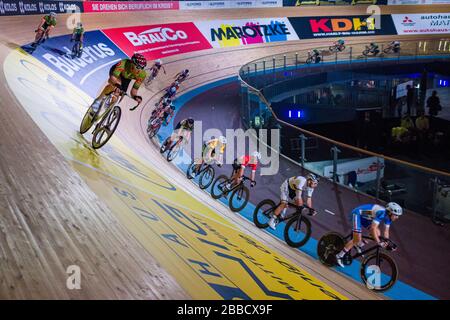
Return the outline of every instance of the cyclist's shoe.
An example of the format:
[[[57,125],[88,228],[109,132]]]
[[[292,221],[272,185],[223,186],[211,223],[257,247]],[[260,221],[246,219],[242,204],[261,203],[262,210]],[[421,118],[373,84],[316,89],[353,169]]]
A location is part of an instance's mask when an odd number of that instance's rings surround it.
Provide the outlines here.
[[[340,257],[338,253],[335,257],[336,257],[336,261],[339,266],[343,268],[345,267],[344,263],[343,262],[343,257]]]
[[[272,217],[269,221],[268,224],[271,229],[276,230],[276,227],[278,223],[278,219],[276,217]]]

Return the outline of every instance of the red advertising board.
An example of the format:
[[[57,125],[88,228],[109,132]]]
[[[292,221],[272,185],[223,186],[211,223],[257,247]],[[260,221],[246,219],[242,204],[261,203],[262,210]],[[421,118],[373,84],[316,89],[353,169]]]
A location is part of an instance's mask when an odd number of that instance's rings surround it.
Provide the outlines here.
[[[84,9],[84,12],[116,12],[139,11],[164,10],[179,10],[179,1],[85,1],[83,5]]]
[[[133,27],[118,28],[102,30],[109,38],[129,56],[135,53],[141,53],[148,59],[155,59],[169,56],[212,48],[210,44],[194,24],[190,22],[183,23],[161,24]]]

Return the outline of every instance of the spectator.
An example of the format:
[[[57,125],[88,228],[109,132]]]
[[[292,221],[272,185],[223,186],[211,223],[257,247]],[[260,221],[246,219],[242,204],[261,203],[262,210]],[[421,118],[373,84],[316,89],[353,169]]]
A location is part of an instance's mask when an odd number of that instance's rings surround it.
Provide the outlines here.
[[[409,131],[410,131],[414,129],[414,123],[409,114],[405,114],[403,118],[401,120],[401,127],[405,128]]]
[[[416,120],[415,125],[416,123],[416,127],[420,134],[427,134],[429,130],[430,125],[429,124],[429,119],[425,116],[425,112],[421,110],[419,113],[419,115]]]
[[[437,116],[439,111],[443,110],[440,104],[440,100],[438,96],[437,95],[437,91],[433,91],[431,96],[427,99],[427,107],[429,110],[429,115],[432,116]]]
[[[407,85],[407,96],[406,100],[407,106],[407,112],[410,116],[411,114],[411,113],[414,101],[414,89],[411,85]]]
[[[401,126],[399,127],[393,127],[391,131],[391,135],[394,141],[395,142],[404,143],[409,142],[409,138],[408,129],[405,128]]]

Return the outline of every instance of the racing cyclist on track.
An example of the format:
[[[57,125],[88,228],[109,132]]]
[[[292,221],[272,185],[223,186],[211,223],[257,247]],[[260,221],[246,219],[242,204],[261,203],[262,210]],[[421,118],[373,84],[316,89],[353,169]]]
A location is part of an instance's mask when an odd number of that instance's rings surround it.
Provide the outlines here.
[[[73,30],[72,36],[71,38],[71,42],[75,41],[76,42],[80,41],[81,42],[80,45],[81,45],[80,49],[82,49],[83,45],[84,34],[84,30],[83,26],[81,22],[78,22],[76,26]]]
[[[336,256],[337,262],[341,267],[345,267],[342,260],[346,253],[350,251],[354,245],[358,249],[356,250],[361,251],[361,247],[365,244],[362,241],[362,227],[369,229],[370,227],[370,233],[374,240],[382,247],[386,247],[386,243],[380,240],[381,231],[379,226],[382,222],[384,225],[384,230],[383,237],[389,240],[389,229],[392,222],[397,220],[403,213],[401,206],[394,202],[390,202],[385,207],[375,204],[370,204],[362,205],[356,208],[351,212],[352,224],[353,239],[347,242],[344,248]]]
[[[56,19],[57,16],[55,12],[51,12],[43,17],[42,17],[41,21],[38,27],[35,31],[36,33],[35,40],[32,44],[33,47],[37,46],[38,42],[42,39],[43,42],[44,40],[49,38],[50,32],[56,25],[57,22]]]
[[[202,149],[202,155],[201,159],[196,161],[196,165],[193,171],[193,177],[200,171],[201,166],[204,162],[208,163],[216,162],[220,168],[223,164],[223,155],[226,147],[227,141],[226,137],[220,136],[219,138],[215,138],[211,139],[203,144]]]
[[[245,167],[251,168],[251,174],[250,178],[251,182],[251,187],[254,187],[256,184],[255,178],[256,172],[258,166],[258,162],[261,158],[261,154],[257,151],[254,151],[251,156],[249,155],[245,155],[235,159],[233,165],[234,172],[232,177],[230,178],[231,183],[226,185],[227,189],[231,189],[233,185],[236,185],[240,183],[244,174]]]
[[[287,210],[289,198],[295,200],[295,205],[300,206],[304,206],[303,193],[305,191],[307,196],[306,203],[307,207],[312,208],[312,195],[315,188],[317,187],[319,180],[317,176],[311,173],[305,177],[301,176],[296,176],[286,179],[282,184],[280,188],[281,193],[280,195],[281,201],[279,206],[274,210],[274,214],[271,218],[268,223],[271,228],[275,230],[278,223],[278,218],[280,215],[284,218]],[[315,211],[310,214],[314,215]]]
[[[100,107],[103,99],[112,92],[114,92],[114,94],[110,105],[114,105],[119,97],[120,91],[126,92],[131,81],[135,79],[135,81],[129,95],[138,102],[138,106],[142,101],[142,97],[137,95],[139,89],[146,76],[146,72],[143,70],[145,67],[147,62],[145,57],[139,53],[135,53],[130,59],[124,59],[112,66],[109,72],[109,78],[108,83],[97,98],[94,101],[92,105],[92,116],[95,115]]]
[[[175,78],[175,81],[178,81],[180,83],[186,79],[189,75],[189,70],[187,69],[184,70],[176,74],[174,78]]]
[[[169,146],[172,146],[173,142],[173,141],[177,141],[181,136],[186,144],[190,140],[191,134],[194,128],[194,119],[192,118],[188,118],[179,122],[176,126],[173,132],[169,137],[164,143],[164,148],[167,150]]]
[[[340,39],[333,43],[333,44],[331,48],[332,50],[333,48],[333,47],[338,51],[342,51],[344,49],[345,41],[342,39]]]
[[[150,69],[148,69],[149,74],[147,79],[146,81],[146,85],[147,85],[157,77],[161,68],[163,69],[164,74],[166,74],[165,68],[162,66],[162,62],[161,59],[156,59],[153,65]]]

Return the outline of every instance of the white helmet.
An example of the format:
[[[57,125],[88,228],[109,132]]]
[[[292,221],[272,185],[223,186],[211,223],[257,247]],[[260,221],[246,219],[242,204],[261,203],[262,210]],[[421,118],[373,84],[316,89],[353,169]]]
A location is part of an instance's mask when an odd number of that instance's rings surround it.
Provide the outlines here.
[[[161,59],[157,59],[156,61],[155,59],[155,64],[158,65],[162,65],[162,63]]]
[[[401,216],[403,212],[402,207],[396,203],[394,202],[389,202],[386,206],[386,210],[392,214],[399,216]]]
[[[259,160],[261,159],[261,153],[257,151],[254,151],[252,155]]]
[[[222,136],[219,137],[219,142],[222,144],[226,144],[227,142],[227,141],[226,137]]]
[[[52,18],[56,18],[57,14],[54,12],[50,12],[49,14]]]

